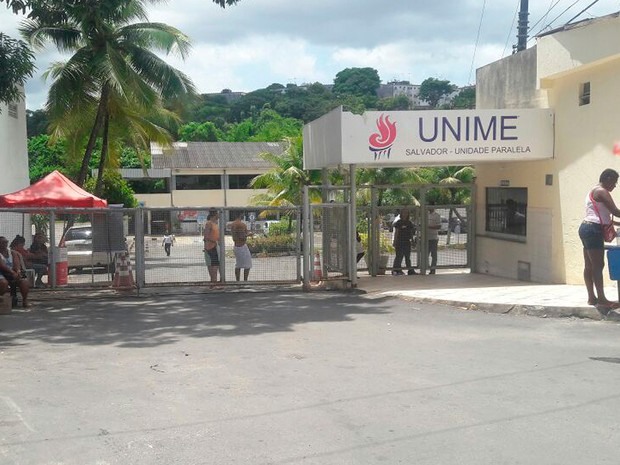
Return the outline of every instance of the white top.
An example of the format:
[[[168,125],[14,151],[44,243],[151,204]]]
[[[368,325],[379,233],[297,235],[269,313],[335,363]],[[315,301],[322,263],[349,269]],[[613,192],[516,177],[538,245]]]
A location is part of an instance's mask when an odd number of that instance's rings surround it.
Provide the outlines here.
[[[174,235],[164,235],[163,240],[163,244],[172,244],[174,240]]]
[[[590,196],[591,191],[587,193],[585,201],[586,213],[584,220],[589,222],[594,223],[600,224],[599,213],[604,225],[611,223],[611,214],[607,207],[601,202],[595,201],[598,209],[599,214],[598,215],[592,204]]]
[[[439,230],[441,226],[441,218],[439,214],[435,211],[431,212],[433,213],[429,213],[427,232],[427,240],[438,240]],[[436,228],[430,228],[434,226]]]

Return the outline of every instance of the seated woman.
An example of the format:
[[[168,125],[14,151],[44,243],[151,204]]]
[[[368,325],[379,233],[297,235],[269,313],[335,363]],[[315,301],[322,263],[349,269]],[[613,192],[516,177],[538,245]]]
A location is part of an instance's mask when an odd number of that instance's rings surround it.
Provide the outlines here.
[[[46,236],[42,233],[39,232],[34,235],[32,243],[29,250],[30,254],[28,260],[27,260],[35,271],[36,275],[35,287],[43,287],[44,285],[42,277],[47,274],[48,266],[48,250],[45,244],[46,240]]]
[[[11,251],[8,247],[8,240],[4,237],[0,235],[0,272],[8,282],[9,286],[14,286],[19,288],[22,298],[22,305],[24,308],[29,307],[28,297],[29,287],[27,280],[22,278],[22,272],[20,263],[20,259],[17,252]]]
[[[47,274],[47,265],[37,262],[38,257],[26,248],[26,238],[18,234],[12,242],[11,241],[10,249],[20,254],[24,260],[24,268],[29,268],[35,271],[36,278],[35,287],[44,287],[45,285],[41,279],[45,275]],[[45,256],[45,260],[47,260],[47,256]]]

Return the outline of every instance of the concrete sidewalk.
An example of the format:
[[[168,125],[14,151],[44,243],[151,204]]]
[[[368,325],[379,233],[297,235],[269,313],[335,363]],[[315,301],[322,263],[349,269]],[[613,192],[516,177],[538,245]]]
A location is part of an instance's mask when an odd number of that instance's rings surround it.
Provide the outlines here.
[[[480,274],[472,274],[467,271],[439,270],[437,275],[393,276],[389,275],[372,277],[362,273],[358,279],[358,291],[370,298],[393,296],[413,301],[443,304],[474,310],[490,312],[529,315],[540,317],[573,317],[600,320],[620,321],[620,312],[614,311],[604,317],[594,306],[587,305],[585,287],[580,285],[546,285],[501,278]],[[115,299],[120,296],[145,298],[159,296],[243,292],[270,293],[301,292],[302,285],[269,285],[250,283],[242,286],[226,285],[222,289],[211,290],[204,286],[152,287],[141,289],[139,293],[135,291],[117,291],[108,287],[96,289],[64,289],[39,291],[35,290],[30,299],[33,304],[33,309],[50,302],[95,299]],[[614,301],[618,298],[618,290],[614,287],[610,287],[605,289],[607,298]],[[318,286],[316,290],[322,290],[323,286]],[[24,311],[18,308],[17,312]]]
[[[606,318],[593,306],[588,305],[585,286],[571,285],[548,285],[525,282],[466,272],[444,272],[439,270],[436,275],[390,276],[360,276],[357,287],[369,296],[397,296],[414,301],[446,304],[471,309],[499,313],[523,314],[541,317],[572,317],[620,321],[620,313],[613,311]],[[618,300],[618,290],[614,287],[605,288],[607,299]]]

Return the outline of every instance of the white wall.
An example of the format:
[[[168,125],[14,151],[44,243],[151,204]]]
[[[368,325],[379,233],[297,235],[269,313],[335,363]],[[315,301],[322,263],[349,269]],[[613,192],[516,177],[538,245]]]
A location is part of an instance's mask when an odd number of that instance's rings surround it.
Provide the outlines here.
[[[17,104],[17,118],[10,115],[8,105],[0,104],[0,165],[2,169],[0,176],[0,194],[11,193],[29,186],[26,125],[25,102],[23,101]],[[29,244],[31,233],[29,215],[5,213],[0,213],[0,234],[11,240],[18,234],[23,235]]]
[[[10,116],[8,106],[4,104],[0,104],[1,113],[0,116],[0,166],[2,166],[2,182],[0,182],[0,194],[11,193],[29,186],[26,122],[25,106],[25,102],[23,101],[17,104],[17,118]]]

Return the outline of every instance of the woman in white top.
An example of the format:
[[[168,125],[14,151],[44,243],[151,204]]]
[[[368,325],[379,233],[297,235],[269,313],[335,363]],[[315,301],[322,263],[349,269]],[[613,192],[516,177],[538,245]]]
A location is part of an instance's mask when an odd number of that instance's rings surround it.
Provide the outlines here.
[[[588,303],[596,306],[601,313],[606,314],[611,310],[620,307],[619,303],[610,301],[605,297],[603,284],[604,250],[603,225],[611,223],[620,224],[612,221],[612,215],[620,217],[620,210],[616,206],[610,194],[616,186],[619,176],[618,172],[612,169],[606,169],[601,173],[598,184],[588,192],[585,199],[586,213],[585,218],[579,228],[579,235],[583,245],[584,261],[584,278],[588,295]]]

